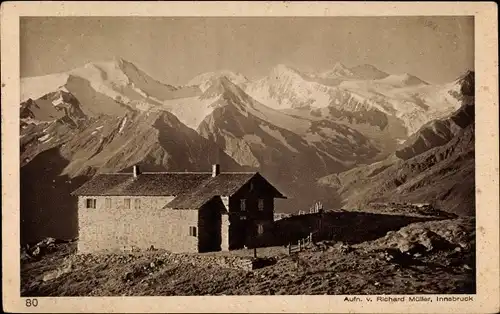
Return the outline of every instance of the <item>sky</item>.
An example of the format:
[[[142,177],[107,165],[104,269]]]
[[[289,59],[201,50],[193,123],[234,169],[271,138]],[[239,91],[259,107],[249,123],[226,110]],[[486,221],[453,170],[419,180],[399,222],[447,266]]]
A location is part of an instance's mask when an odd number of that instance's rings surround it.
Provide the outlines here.
[[[21,77],[42,75],[70,70],[90,62],[110,60],[114,57],[121,57],[133,63],[153,77],[167,84],[182,85],[198,74],[220,70],[229,70],[241,73],[252,79],[264,76],[277,64],[284,64],[302,71],[328,71],[337,61],[349,66],[368,63],[390,74],[410,73],[432,83],[442,83],[452,81],[466,71],[474,69],[474,17],[416,17],[186,17],[182,18],[132,17],[21,17],[20,36]]]

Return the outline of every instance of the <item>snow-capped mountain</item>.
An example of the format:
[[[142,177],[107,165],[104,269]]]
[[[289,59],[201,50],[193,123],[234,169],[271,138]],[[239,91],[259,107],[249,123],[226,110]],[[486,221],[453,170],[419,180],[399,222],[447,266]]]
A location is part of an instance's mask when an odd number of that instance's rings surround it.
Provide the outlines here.
[[[204,119],[197,129],[200,135],[217,144],[227,154],[241,165],[257,169],[286,192],[290,200],[281,202],[280,210],[294,206],[308,206],[312,199],[321,198],[327,203],[331,201],[331,195],[317,195],[323,192],[314,187],[315,178],[328,171],[336,172],[351,168],[355,164],[368,162],[374,159],[380,152],[370,139],[349,126],[326,120],[314,119],[291,115],[267,107],[247,95],[242,89],[225,78],[213,82],[205,92],[210,97],[219,96],[213,105],[216,109]],[[307,191],[309,196],[304,199],[300,194]]]
[[[352,77],[353,77],[360,80],[373,80],[382,79],[388,76],[389,76],[389,74],[383,71],[372,65],[368,64],[362,64],[349,68],[349,70],[353,73]]]
[[[225,71],[206,73],[193,78],[186,86],[176,87],[157,81],[126,60],[116,58],[112,61],[91,63],[67,72],[22,80],[22,100],[21,108],[22,138],[29,139],[29,133],[42,128],[63,123],[76,129],[102,116],[121,117],[142,112],[150,114],[170,112],[184,125],[215,141],[241,165],[259,167],[269,163],[269,154],[260,152],[274,150],[278,147],[294,154],[310,149],[314,150],[324,171],[333,171],[328,165],[332,161],[336,168],[347,168],[374,158],[374,151],[381,157],[390,153],[398,141],[402,142],[412,133],[430,120],[442,118],[457,109],[463,95],[463,78],[441,86],[430,85],[411,75],[387,75],[372,66],[366,65],[349,68],[339,63],[330,70],[317,75],[325,76],[351,77],[336,86],[327,86],[311,80],[311,75],[283,65],[275,66],[269,75],[256,81],[250,81],[241,74]],[[229,130],[229,117],[221,118],[227,113],[238,121],[245,119],[245,123],[237,125],[238,130]],[[353,79],[360,75],[384,78],[365,80]],[[274,143],[262,144],[263,138],[272,138]],[[261,137],[244,135],[262,131]],[[249,121],[256,131],[243,127]],[[280,158],[274,156],[271,161],[280,163]]]
[[[163,101],[194,96],[201,93],[198,87],[176,87],[158,82],[133,64],[121,58],[116,58],[110,61],[89,63],[83,66],[64,73],[59,73],[37,77],[21,78],[21,101],[37,99],[48,93],[61,89],[68,91],[75,95],[82,103],[86,103],[87,113],[92,115],[117,113],[122,110],[124,106],[132,109],[147,110],[153,105],[161,105]]]
[[[270,166],[278,170],[284,158],[296,157],[306,152],[313,152],[312,156],[303,160],[318,158],[318,163],[313,164],[325,167],[332,162],[338,167],[345,168],[359,160],[366,160],[374,157],[377,152],[368,138],[348,126],[325,120],[313,120],[302,117],[288,115],[282,112],[274,110],[263,105],[247,95],[243,90],[224,77],[211,86],[205,93],[209,93],[212,98],[217,92],[219,96],[213,106],[217,108],[202,122],[198,128],[200,134],[207,138],[212,139],[221,146],[225,148],[226,152],[241,164],[258,167],[263,166]],[[231,143],[240,147],[236,149],[231,147]],[[270,157],[276,153],[282,157]],[[342,154],[351,155],[347,158]]]
[[[398,143],[407,140],[409,135],[431,120],[443,118],[452,113],[474,87],[467,74],[453,82],[441,85],[430,85],[409,75],[397,76],[385,74],[374,67],[366,65],[348,68],[340,64],[320,74],[307,74],[283,65],[275,66],[267,77],[251,81],[241,74],[225,71],[202,74],[193,79],[185,86],[174,86],[157,81],[130,62],[117,58],[111,61],[90,63],[70,71],[21,80],[20,131],[22,178],[22,190],[32,194],[35,184],[50,187],[45,194],[52,195],[52,190],[69,191],[96,172],[124,170],[138,163],[155,170],[208,170],[211,163],[219,162],[225,170],[259,170],[289,196],[291,202],[284,210],[295,211],[318,199],[334,204],[338,201],[329,188],[321,189],[316,186],[317,178],[381,160],[395,152]],[[48,203],[38,196],[24,197],[26,206],[37,209],[62,208],[66,201],[53,197]],[[341,80],[334,85],[320,83],[326,79]]]
[[[361,207],[371,202],[429,202],[443,210],[459,214],[474,215],[475,211],[475,199],[474,170],[475,166],[474,135],[474,88],[474,72],[468,72],[456,81],[460,85],[461,107],[447,117],[431,121],[422,127],[401,145],[395,152],[385,159],[368,165],[359,166],[342,173],[325,176],[319,180],[320,185],[332,187],[332,193],[338,193],[342,203],[347,208]]]
[[[429,84],[419,78],[408,73],[402,73],[404,74],[396,75],[390,75],[384,78],[377,80],[376,82],[380,84],[387,84],[394,87],[407,87],[412,86],[427,85]]]
[[[349,69],[339,63],[333,70],[314,76],[303,74],[298,71],[282,65],[273,69],[269,75],[259,80],[244,85],[245,92],[260,102],[276,109],[304,109],[318,112],[318,109],[331,108],[336,111],[347,112],[352,115],[360,110],[381,112],[389,119],[399,121],[406,129],[406,135],[410,135],[427,122],[446,115],[457,109],[461,105],[454,92],[459,84],[455,82],[439,85],[430,85],[417,77],[409,74],[395,75],[387,75],[372,66],[365,65]],[[323,84],[317,78],[326,76],[340,80],[336,86]],[[356,72],[366,77],[371,74],[378,79],[361,79],[356,77]],[[319,112],[326,112],[329,110],[319,110]]]
[[[329,87],[307,79],[307,75],[299,72],[299,71],[285,65],[278,65],[272,69],[269,75],[259,80],[248,83],[244,86],[245,92],[260,102],[276,109],[323,107],[327,106],[330,102],[330,98],[328,94]]]
[[[158,82],[126,60],[117,58],[107,62],[94,62],[68,72],[22,79],[22,101],[37,99],[46,94],[59,90],[69,92],[86,105],[81,108],[87,115],[94,116],[101,114],[123,114],[129,110],[149,111],[154,110],[166,110],[172,112],[184,123],[194,129],[214,110],[213,104],[215,100],[202,94],[212,85],[212,81],[225,77],[263,105],[279,110],[302,109],[331,120],[340,117],[332,116],[330,112],[341,113],[345,116],[361,115],[370,120],[378,119],[381,113],[399,129],[401,124],[406,130],[406,136],[410,135],[427,122],[448,115],[459,107],[460,93],[457,82],[440,85],[430,85],[411,74],[389,75],[369,65],[362,65],[350,68],[338,63],[331,70],[317,74],[306,74],[285,65],[279,65],[273,68],[269,75],[261,79],[250,81],[242,74],[226,71],[213,72],[201,74],[194,78],[185,86],[178,87]],[[336,86],[324,85],[317,80],[328,77],[342,80]],[[377,117],[370,118],[368,112],[377,112]]]
[[[331,78],[346,77],[350,77],[354,75],[353,71],[352,71],[347,67],[338,61],[333,67],[333,68],[327,71],[319,73],[320,74],[315,75],[316,77],[325,78]]]
[[[221,70],[223,71],[211,72],[203,73],[195,77],[188,82],[187,86],[198,86],[204,92],[210,85],[210,81],[218,79],[225,77],[235,84],[239,85],[248,82],[248,80],[243,74],[230,71],[226,70]]]
[[[325,85],[336,86],[344,81],[353,80],[373,80],[382,79],[390,75],[389,74],[380,70],[374,66],[369,64],[365,64],[359,65],[352,67],[348,67],[338,61],[332,68],[326,71],[317,73],[308,73],[309,79],[316,81]]]

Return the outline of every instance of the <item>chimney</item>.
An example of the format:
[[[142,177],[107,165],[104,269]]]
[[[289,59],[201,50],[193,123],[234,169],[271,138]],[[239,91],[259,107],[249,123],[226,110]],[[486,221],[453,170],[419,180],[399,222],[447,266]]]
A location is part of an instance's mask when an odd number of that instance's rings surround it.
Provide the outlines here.
[[[136,178],[141,174],[139,173],[141,173],[138,165],[134,165],[133,168],[133,177]]]
[[[213,164],[212,167],[212,177],[215,177],[220,174],[220,165],[218,164]]]

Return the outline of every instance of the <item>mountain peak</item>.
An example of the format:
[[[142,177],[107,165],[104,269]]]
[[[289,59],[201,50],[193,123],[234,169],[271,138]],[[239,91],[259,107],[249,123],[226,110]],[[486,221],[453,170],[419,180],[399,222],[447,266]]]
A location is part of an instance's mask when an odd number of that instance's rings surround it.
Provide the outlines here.
[[[387,77],[389,74],[385,72],[382,71],[373,65],[365,63],[365,64],[358,65],[351,68],[350,69],[350,70],[356,78],[369,80],[380,79]]]
[[[186,85],[193,86],[200,86],[201,89],[204,90],[211,84],[210,82],[214,79],[218,79],[223,77],[233,83],[237,85],[242,84],[248,82],[248,80],[245,76],[240,73],[227,70],[219,70],[221,71],[209,72],[203,73],[198,75],[189,81]]]
[[[428,85],[428,83],[413,75],[405,72],[406,73],[398,74],[392,74],[378,81],[396,86],[411,86],[424,84],[422,85]]]
[[[461,93],[466,96],[474,96],[475,92],[474,90],[475,82],[475,72],[470,70],[468,70],[463,74],[455,81],[458,86],[459,84]]]
[[[207,81],[204,85],[205,89],[203,95],[199,98],[204,99],[215,97],[223,94],[229,92],[235,94],[239,94],[240,90],[238,86],[227,77],[225,76],[214,76]]]
[[[467,70],[461,75],[456,79],[459,80],[465,80],[463,79],[469,80],[475,76],[475,72],[472,70],[469,69]]]
[[[303,75],[297,70],[287,65],[283,64],[278,64],[272,69],[271,73],[271,77],[275,79],[277,79],[287,77],[294,77],[303,78]]]
[[[122,68],[128,67],[135,68],[133,69],[139,70],[137,66],[132,62],[120,56],[114,56],[111,62],[115,65],[116,68],[124,69]]]
[[[328,72],[323,73],[323,75],[330,76],[338,76],[345,77],[352,76],[353,74],[351,70],[342,63],[340,62],[336,62],[331,70],[327,71]]]
[[[120,64],[126,62],[131,63],[129,62],[122,57],[120,56],[114,56],[112,59],[113,62]]]
[[[333,69],[338,70],[348,70],[348,69],[344,64],[340,62],[336,62],[333,67]]]
[[[380,71],[380,69],[379,69],[375,66],[371,64],[365,63],[363,64],[361,64],[354,67],[352,68],[362,69],[378,71]]]
[[[113,69],[118,69],[122,70],[126,67],[129,67],[134,68],[138,70],[138,68],[135,64],[128,60],[127,60],[120,56],[113,56],[112,58],[101,60],[88,62],[82,67],[88,69],[90,68]],[[79,68],[77,68],[72,71],[78,71]]]

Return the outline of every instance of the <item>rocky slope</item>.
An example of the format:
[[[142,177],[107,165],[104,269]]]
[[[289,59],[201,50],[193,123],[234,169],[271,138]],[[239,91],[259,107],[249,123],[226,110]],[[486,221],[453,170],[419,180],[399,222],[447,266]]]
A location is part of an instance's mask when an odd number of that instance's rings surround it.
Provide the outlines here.
[[[404,160],[409,159],[435,147],[441,146],[447,143],[455,137],[459,136],[460,134],[466,127],[474,122],[474,107],[473,103],[466,103],[458,110],[446,118],[432,121],[423,126],[420,130],[412,135],[400,148],[396,150],[396,156]]]
[[[340,174],[328,176],[319,180],[320,184],[332,187],[340,194],[345,208],[359,207],[372,202],[402,202],[431,203],[443,210],[459,214],[470,215],[475,215],[475,161],[474,138],[474,104],[466,101],[461,108],[447,119],[426,125],[399,150],[393,155],[379,162],[355,168]],[[443,126],[444,132],[436,132],[435,124]]]
[[[372,141],[361,133],[345,125],[326,120],[309,119],[295,116],[290,116],[264,106],[250,97],[226,78],[215,81],[205,92],[208,98],[219,94],[217,101],[213,104],[218,108],[205,118],[198,128],[200,134],[216,144],[241,165],[253,167],[260,171],[286,193],[289,198],[280,208],[309,206],[313,198],[301,196],[305,193],[311,196],[319,197],[317,189],[312,185],[321,174],[340,171],[351,168],[353,165],[373,160],[379,152]]]
[[[236,171],[244,169],[216,145],[183,124],[172,114],[166,111],[145,111],[126,109],[124,114],[92,116],[84,114],[85,105],[69,92],[50,93],[34,101],[29,100],[21,106],[22,121],[21,126],[21,234],[22,242],[33,241],[42,237],[72,238],[76,236],[76,199],[69,194],[94,174],[102,172],[115,172],[127,169],[136,164],[141,164],[146,171],[210,171],[212,163],[218,163],[227,171]],[[51,100],[55,98],[62,100],[53,106]],[[52,110],[41,110],[46,106]]]
[[[74,255],[74,243],[42,243],[41,248],[33,258],[23,249],[21,265],[21,297],[44,296],[157,296],[190,295],[344,295],[417,294],[475,294],[475,221],[469,217],[460,219],[420,222],[411,224],[377,239],[350,246],[329,241],[321,242],[293,256],[288,256],[284,247],[258,248],[258,256],[272,257],[276,262],[268,266],[250,271],[219,267],[210,261],[216,256],[228,259],[249,258],[253,256],[252,250],[233,251],[230,255],[199,255],[190,258],[206,259],[206,263],[193,265],[188,258],[176,257],[166,252],[146,252],[126,254],[94,255]],[[38,249],[34,246],[32,252]]]
[[[430,122],[421,127],[416,133],[412,134],[396,152],[396,156],[402,159],[408,159],[426,151],[434,147],[440,146],[445,144],[460,133],[466,127],[474,122],[474,73],[469,71],[455,81],[455,85],[459,86],[459,91],[455,93],[456,97],[462,102],[462,106],[458,110],[447,116],[441,119],[437,119]]]

